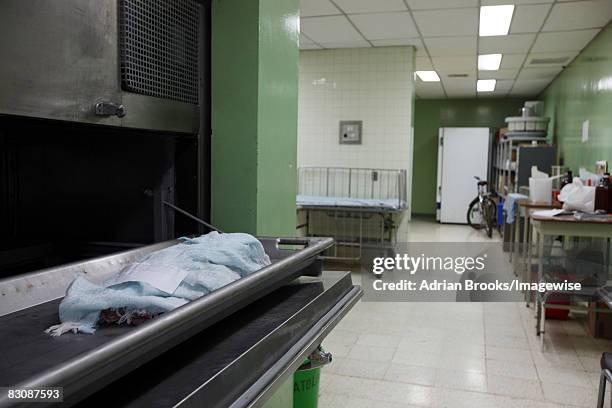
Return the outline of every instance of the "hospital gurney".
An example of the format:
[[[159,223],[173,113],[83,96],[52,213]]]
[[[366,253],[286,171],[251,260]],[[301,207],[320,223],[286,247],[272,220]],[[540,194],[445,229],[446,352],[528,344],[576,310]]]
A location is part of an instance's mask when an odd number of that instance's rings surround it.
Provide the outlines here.
[[[395,243],[399,219],[402,212],[407,209],[407,193],[406,170],[324,167],[299,167],[298,172],[298,192],[296,203],[301,222],[298,228],[303,229],[306,236],[333,236],[337,244],[333,249],[325,252],[325,257],[347,260],[360,260],[364,247],[389,248]]]
[[[51,338],[43,333],[44,327],[57,321],[57,305],[75,274],[83,274],[93,281],[101,280],[150,252],[174,245],[176,241],[165,242],[113,255],[0,280],[0,341],[3,356],[0,360],[0,387],[63,387],[64,402],[61,406],[102,404],[106,406],[201,406],[204,400],[209,407],[246,406],[257,405],[272,393],[282,380],[286,379],[360,297],[361,289],[353,286],[347,274],[325,274],[321,279],[321,266],[318,255],[334,243],[331,239],[259,238],[272,261],[271,265],[205,296],[139,326],[108,326],[100,328],[95,335],[81,334]],[[17,402],[1,395],[0,406],[11,406]],[[41,407],[47,404],[37,402],[30,405]]]

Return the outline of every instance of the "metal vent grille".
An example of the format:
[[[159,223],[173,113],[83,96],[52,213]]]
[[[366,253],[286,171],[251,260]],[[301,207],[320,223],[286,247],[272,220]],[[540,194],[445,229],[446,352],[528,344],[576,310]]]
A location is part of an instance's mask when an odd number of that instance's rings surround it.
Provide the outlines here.
[[[559,57],[557,58],[533,58],[530,63],[533,65],[544,64],[560,64],[564,63],[569,60],[569,57]]]
[[[196,0],[120,0],[120,62],[122,89],[132,92],[157,97],[181,101],[194,104],[198,104],[198,48],[199,4]]]

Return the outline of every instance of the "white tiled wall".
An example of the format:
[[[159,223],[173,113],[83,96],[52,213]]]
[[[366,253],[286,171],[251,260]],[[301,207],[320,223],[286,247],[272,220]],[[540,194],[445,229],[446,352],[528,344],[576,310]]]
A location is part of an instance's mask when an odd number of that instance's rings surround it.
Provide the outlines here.
[[[396,169],[406,169],[408,173],[407,181],[408,203],[410,202],[412,164],[414,83],[414,47],[386,47],[382,48],[368,48],[300,51],[300,60],[298,143],[298,166],[327,166]],[[363,140],[361,145],[339,145],[339,124],[341,120],[363,120]]]

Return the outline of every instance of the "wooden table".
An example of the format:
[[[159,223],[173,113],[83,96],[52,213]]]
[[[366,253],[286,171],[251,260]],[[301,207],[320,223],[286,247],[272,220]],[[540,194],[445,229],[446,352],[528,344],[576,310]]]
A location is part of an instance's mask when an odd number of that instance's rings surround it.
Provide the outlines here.
[[[608,240],[607,252],[605,255],[606,265],[609,265],[609,246],[612,235],[612,215],[608,215],[600,218],[590,218],[578,219],[573,215],[566,215],[551,217],[531,214],[532,219],[531,224],[536,235],[536,239],[538,254],[538,280],[542,282],[543,274],[543,265],[544,243],[546,236],[588,237],[597,238],[603,238]],[[536,328],[537,336],[544,332],[546,297],[536,293],[536,315],[537,323]],[[569,306],[553,307],[549,306],[549,308],[565,309],[577,309],[579,308]],[[585,292],[584,296],[589,296],[589,293]]]

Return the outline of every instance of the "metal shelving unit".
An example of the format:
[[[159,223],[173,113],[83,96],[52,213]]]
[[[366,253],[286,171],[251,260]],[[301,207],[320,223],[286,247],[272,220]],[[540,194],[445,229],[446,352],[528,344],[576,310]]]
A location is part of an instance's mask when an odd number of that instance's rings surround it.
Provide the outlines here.
[[[521,180],[525,178],[523,175],[525,168],[529,169],[532,164],[538,165],[538,163],[531,163],[530,159],[528,163],[520,163],[521,150],[534,147],[550,149],[554,157],[554,147],[547,144],[546,136],[540,132],[510,132],[505,135],[503,139],[497,141],[495,149],[495,158],[493,164],[494,185],[498,192],[504,196],[510,193],[514,193],[518,192],[521,185]],[[550,154],[544,154],[542,158],[546,159]],[[550,171],[550,169],[542,168],[543,171]]]

